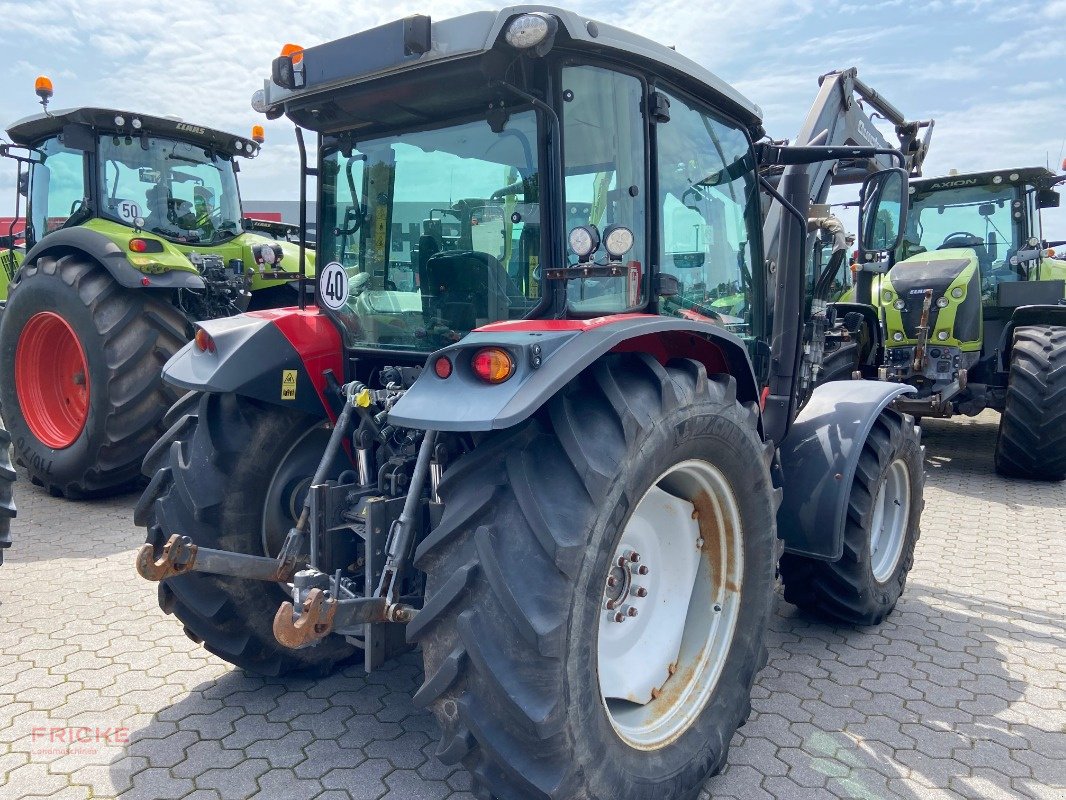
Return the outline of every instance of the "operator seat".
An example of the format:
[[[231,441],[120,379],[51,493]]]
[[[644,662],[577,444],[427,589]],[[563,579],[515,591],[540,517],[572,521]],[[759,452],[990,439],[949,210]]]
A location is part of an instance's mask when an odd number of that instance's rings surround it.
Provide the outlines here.
[[[487,322],[507,319],[509,308],[508,287],[509,279],[498,259],[489,254],[476,251],[449,251],[431,255],[426,261],[425,278],[422,287],[425,315],[441,319],[451,330],[467,332]]]

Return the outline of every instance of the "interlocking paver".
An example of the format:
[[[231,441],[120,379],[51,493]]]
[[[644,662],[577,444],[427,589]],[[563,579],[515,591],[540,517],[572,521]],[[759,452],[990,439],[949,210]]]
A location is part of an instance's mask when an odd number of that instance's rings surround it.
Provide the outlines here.
[[[14,546],[0,571],[0,798],[18,800],[34,797],[212,800],[301,800],[473,800],[469,773],[434,759],[437,729],[432,714],[414,708],[410,696],[421,680],[419,654],[407,654],[368,678],[355,665],[325,679],[265,679],[240,673],[194,644],[156,607],[155,588],[134,576],[131,556],[143,537],[130,521],[135,495],[88,503],[58,501],[20,481]],[[769,662],[753,689],[753,715],[733,741],[728,766],[707,784],[701,798],[808,800],[943,800],[1009,798],[1064,800],[1066,790],[1066,485],[1002,480],[992,473],[991,456],[998,419],[990,413],[976,419],[926,422],[927,509],[908,589],[895,612],[880,629],[828,625],[780,601],[769,631]],[[84,750],[48,741],[42,730],[87,727],[123,728],[123,741],[91,742]],[[64,590],[35,594],[40,605],[30,618],[23,610],[27,590],[60,585]],[[74,540],[81,542],[77,559],[67,549]]]

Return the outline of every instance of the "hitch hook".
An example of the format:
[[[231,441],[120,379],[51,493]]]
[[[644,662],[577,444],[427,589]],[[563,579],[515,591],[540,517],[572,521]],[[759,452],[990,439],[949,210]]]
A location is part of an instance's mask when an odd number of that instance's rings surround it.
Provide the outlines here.
[[[190,537],[173,534],[164,546],[161,557],[155,558],[155,548],[149,543],[142,545],[137,554],[136,567],[139,574],[144,578],[151,581],[160,581],[192,570],[197,556],[197,545],[193,544]]]
[[[334,618],[337,608],[337,601],[327,598],[322,589],[314,588],[309,591],[304,601],[298,618],[294,620],[294,605],[288,601],[281,604],[274,618],[273,629],[275,637],[279,643],[292,649],[300,649],[316,644],[332,631]]]

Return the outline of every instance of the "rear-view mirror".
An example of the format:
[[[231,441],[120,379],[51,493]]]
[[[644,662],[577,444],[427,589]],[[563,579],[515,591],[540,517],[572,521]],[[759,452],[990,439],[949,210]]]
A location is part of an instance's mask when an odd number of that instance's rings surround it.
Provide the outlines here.
[[[1060,193],[1052,189],[1045,189],[1037,191],[1037,204],[1039,209],[1052,208],[1058,208],[1060,205]]]
[[[894,250],[901,242],[905,227],[908,204],[908,179],[905,170],[894,168],[874,173],[867,177],[863,184],[860,196],[860,246],[863,251],[870,252]]]

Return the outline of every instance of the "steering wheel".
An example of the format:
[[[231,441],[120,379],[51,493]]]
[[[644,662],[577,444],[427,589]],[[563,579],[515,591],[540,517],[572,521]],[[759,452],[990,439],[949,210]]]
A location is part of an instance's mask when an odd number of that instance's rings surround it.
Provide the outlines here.
[[[968,231],[958,231],[949,234],[937,249],[939,250],[955,248],[972,248],[984,245],[984,239]],[[961,240],[958,242],[952,242],[956,239]]]

